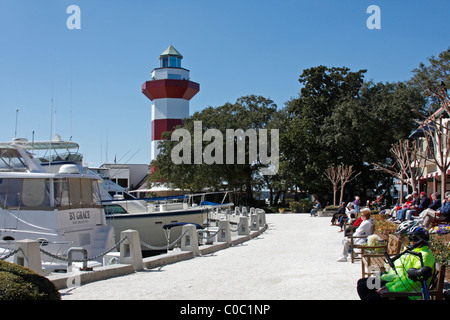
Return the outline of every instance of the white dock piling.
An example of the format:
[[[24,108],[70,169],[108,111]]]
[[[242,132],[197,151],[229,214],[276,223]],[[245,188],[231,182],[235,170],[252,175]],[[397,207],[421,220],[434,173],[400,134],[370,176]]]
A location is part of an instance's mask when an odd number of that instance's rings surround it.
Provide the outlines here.
[[[227,220],[223,220],[219,221],[219,228],[220,230],[217,236],[217,240],[218,242],[222,242],[231,243],[231,239],[230,222]]]
[[[261,209],[257,209],[255,212],[258,216],[258,221],[259,227],[264,227],[266,223],[266,216],[265,211]]]
[[[120,256],[119,260],[121,264],[132,264],[135,270],[143,270],[144,266],[141,249],[139,234],[136,230],[126,230],[121,233],[121,238],[126,237],[126,240],[121,243],[120,248]]]
[[[23,239],[25,240],[20,240],[16,241],[15,248],[18,252],[14,256],[14,263],[28,268],[36,272],[41,275],[45,275],[42,266],[41,256],[40,252],[39,243],[36,241],[28,239]]]
[[[248,217],[242,216],[241,216],[239,220],[239,224],[238,235],[245,235],[245,236],[249,235],[250,231],[249,228]]]
[[[257,231],[259,229],[258,218],[258,214],[255,213],[250,216],[250,230],[253,231]]]
[[[192,224],[187,224],[182,227],[182,234],[184,234],[181,241],[181,251],[192,251],[195,257],[199,255],[198,235],[197,234],[196,226]]]

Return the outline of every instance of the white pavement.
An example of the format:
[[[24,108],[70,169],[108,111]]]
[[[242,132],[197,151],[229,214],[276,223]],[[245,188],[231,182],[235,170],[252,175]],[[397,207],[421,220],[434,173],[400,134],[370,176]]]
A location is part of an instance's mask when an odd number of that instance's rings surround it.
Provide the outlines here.
[[[128,275],[90,283],[74,288],[60,290],[63,300],[240,300],[359,300],[356,290],[357,281],[361,276],[361,262],[336,262],[342,252],[343,233],[338,233],[339,227],[330,226],[330,217],[312,217],[308,214],[289,214],[266,214],[268,229],[258,237],[238,245],[207,255],[164,266],[157,269],[145,270]]]

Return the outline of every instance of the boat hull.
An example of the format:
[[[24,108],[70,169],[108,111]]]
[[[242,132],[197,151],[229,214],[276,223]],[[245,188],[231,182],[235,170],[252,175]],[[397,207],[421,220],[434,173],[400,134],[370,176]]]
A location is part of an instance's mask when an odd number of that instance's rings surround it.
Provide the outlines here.
[[[170,244],[180,237],[182,228],[181,226],[174,227],[169,230],[162,227],[174,223],[190,223],[204,226],[208,217],[208,208],[196,208],[194,209],[176,210],[168,212],[160,212],[129,214],[115,214],[106,216],[107,223],[115,229],[115,240],[120,242],[121,236],[121,232],[129,229],[138,231],[141,242],[141,247],[142,251],[152,251],[165,250],[169,242]],[[150,245],[151,248],[144,245],[146,244]]]

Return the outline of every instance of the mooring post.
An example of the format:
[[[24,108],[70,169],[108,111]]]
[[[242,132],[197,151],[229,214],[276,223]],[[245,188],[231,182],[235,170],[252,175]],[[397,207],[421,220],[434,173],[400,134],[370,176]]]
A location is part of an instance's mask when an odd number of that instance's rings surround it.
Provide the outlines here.
[[[258,215],[255,213],[250,216],[250,230],[255,231],[259,230],[258,219]]]
[[[217,236],[217,241],[220,242],[224,242],[231,243],[231,239],[230,222],[229,220],[223,220],[219,221],[219,230],[220,230]]]
[[[133,265],[135,271],[144,269],[144,266],[141,249],[139,234],[136,230],[126,230],[121,232],[121,238],[127,237],[120,245],[120,255],[119,262],[122,264],[129,264]]]
[[[199,250],[198,237],[196,227],[194,224],[187,224],[182,227],[182,234],[184,234],[181,241],[181,250],[184,251],[192,251],[195,257],[199,255]]]
[[[265,211],[262,209],[258,209],[257,208],[256,213],[258,216],[258,221],[259,227],[264,227],[266,223],[266,218]]]
[[[36,240],[25,239],[16,241],[15,246],[15,250],[18,250],[14,257],[14,263],[28,268],[36,272],[41,275],[44,275],[44,271],[42,268],[42,263],[39,244]]]
[[[92,271],[92,268],[88,268],[88,253],[86,249],[82,247],[70,247],[67,253],[68,263],[68,268],[70,268],[72,264],[73,261],[72,256],[73,252],[79,252],[83,254],[83,267],[79,270],[86,271]]]
[[[238,235],[245,235],[245,236],[249,235],[249,228],[248,217],[242,216],[241,216],[239,220],[239,224]]]

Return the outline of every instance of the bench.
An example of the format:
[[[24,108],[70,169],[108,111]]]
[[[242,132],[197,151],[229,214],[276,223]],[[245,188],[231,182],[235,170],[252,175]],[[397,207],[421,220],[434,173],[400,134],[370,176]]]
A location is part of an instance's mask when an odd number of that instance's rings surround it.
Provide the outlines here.
[[[436,269],[429,283],[429,291],[430,299],[435,300],[443,300],[443,293],[446,268],[445,265],[441,265],[436,267]],[[385,292],[381,294],[381,298],[387,298],[391,300],[394,300],[398,298],[413,297],[422,297],[422,291],[413,291],[411,292]]]
[[[435,213],[434,216],[434,218],[430,219],[431,227],[435,227],[442,224],[448,223],[450,222],[446,220],[447,218],[445,214],[441,214]]]
[[[362,277],[364,278],[370,275],[371,268],[384,273],[385,269],[384,265],[385,263],[384,253],[380,253],[366,252],[372,250],[381,249],[387,252],[391,256],[397,255],[401,249],[402,242],[400,238],[393,234],[389,234],[388,237],[387,242],[381,245],[373,246],[361,246],[361,255]]]
[[[354,241],[357,239],[367,239],[369,235],[365,236],[357,236],[350,235],[350,236],[346,237],[350,239],[351,261],[352,263],[354,263],[355,261],[356,260],[360,260],[361,258],[361,256],[357,250],[359,249],[359,252],[363,247],[367,247],[368,246],[364,244],[360,245],[357,245]],[[374,234],[375,229],[375,225],[373,224],[372,223],[372,228],[370,234],[370,235]]]

